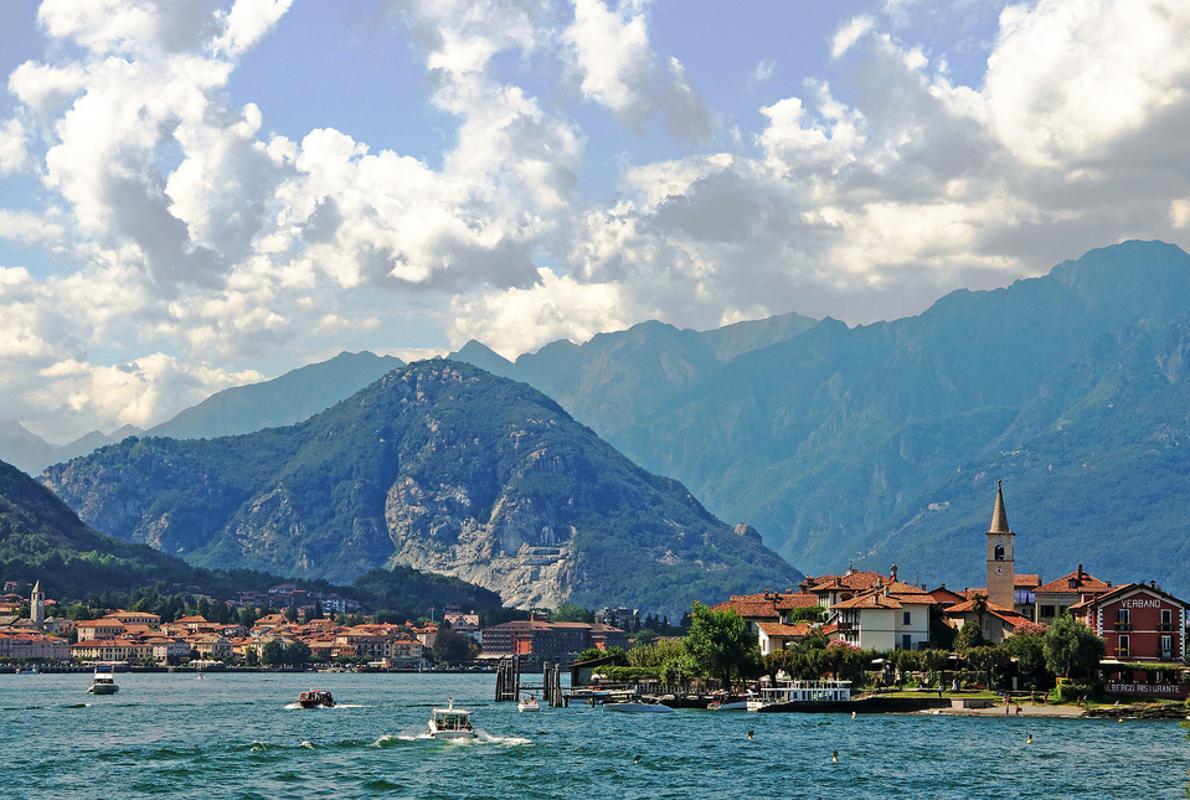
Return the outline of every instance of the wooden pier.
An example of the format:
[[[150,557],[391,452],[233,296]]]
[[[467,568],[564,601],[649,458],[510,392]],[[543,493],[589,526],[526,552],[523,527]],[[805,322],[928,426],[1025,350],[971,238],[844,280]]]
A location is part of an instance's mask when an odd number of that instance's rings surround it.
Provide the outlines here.
[[[541,684],[525,684],[521,682],[521,660],[519,655],[512,655],[501,659],[497,664],[495,698],[496,702],[519,701],[523,694],[540,694],[543,700],[551,707],[563,707],[568,705],[568,697],[563,693],[561,681],[562,664],[554,662],[543,662]]]

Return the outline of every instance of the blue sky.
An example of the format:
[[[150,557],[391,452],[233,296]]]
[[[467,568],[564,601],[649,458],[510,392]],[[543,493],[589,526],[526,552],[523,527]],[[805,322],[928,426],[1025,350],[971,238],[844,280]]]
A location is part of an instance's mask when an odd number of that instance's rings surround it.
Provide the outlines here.
[[[651,318],[700,329],[791,310],[858,323],[916,313],[950,289],[999,286],[1120,238],[1161,238],[1183,244],[1190,216],[1185,149],[1190,109],[1189,13],[1179,2],[1144,0],[1126,9],[1107,0],[810,2],[679,0],[347,0],[335,3],[281,0],[15,0],[0,9],[0,232],[0,413],[58,440],[94,428],[152,424],[220,388],[266,377],[349,348],[424,357],[478,338],[511,357],[561,337],[578,341]]]

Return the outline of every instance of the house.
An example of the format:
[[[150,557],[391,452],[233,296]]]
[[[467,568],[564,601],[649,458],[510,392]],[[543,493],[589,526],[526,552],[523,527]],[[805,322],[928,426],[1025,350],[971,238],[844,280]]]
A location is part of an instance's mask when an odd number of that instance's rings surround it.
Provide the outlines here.
[[[145,626],[155,630],[159,628],[161,623],[160,615],[144,612],[121,610],[107,614],[105,618],[116,620],[127,627],[135,625]]]
[[[948,589],[944,583],[937,588],[931,591],[930,594],[933,598],[940,609],[944,610],[957,604],[965,602],[969,599],[965,594],[960,594]]]
[[[158,665],[176,665],[188,660],[191,652],[190,644],[183,640],[171,637],[159,636],[145,639],[144,643],[151,647],[151,657]]]
[[[932,595],[921,588],[896,580],[894,572],[884,583],[830,605],[831,616],[828,621],[836,626],[831,638],[864,649],[886,650],[899,649],[920,649],[928,643],[930,608],[936,604]],[[837,585],[827,590],[842,595]]]
[[[1186,650],[1185,636],[1188,604],[1152,584],[1128,583],[1095,595],[1070,607],[1070,613],[1089,627],[1104,641],[1107,657],[1135,662],[1152,661],[1166,662],[1183,661]]]
[[[425,655],[425,647],[421,642],[415,639],[398,639],[391,642],[389,646],[389,652],[385,660],[387,666],[392,668],[419,669],[428,665]]]
[[[826,575],[806,578],[801,585],[803,593],[813,595],[821,608],[830,608],[836,604],[845,601],[883,585],[888,579],[879,572],[849,570],[842,575]],[[892,570],[892,579],[897,578],[895,565]]]
[[[0,631],[0,659],[43,661],[66,660],[71,657],[71,649],[69,643],[63,638],[34,631]]]
[[[794,609],[822,607],[818,595],[802,592],[794,593],[765,592],[751,595],[733,595],[726,601],[714,606],[712,610],[721,611],[730,610],[742,617],[755,631],[757,624],[762,622],[781,623],[794,622],[789,618]]]
[[[79,642],[83,642],[95,640],[110,640],[122,635],[125,631],[124,624],[117,619],[105,618],[96,620],[83,620],[76,623],[77,637]]]
[[[947,623],[957,630],[961,630],[968,621],[979,625],[984,638],[990,643],[999,644],[1014,633],[1017,628],[1023,625],[1031,624],[1031,619],[1013,609],[1009,609],[994,603],[981,596],[978,596],[942,609]]]
[[[623,607],[604,607],[595,612],[594,617],[595,622],[628,630],[640,630],[640,614],[639,609]]]
[[[1109,591],[1112,587],[1110,583],[1101,580],[1084,571],[1083,565],[1079,564],[1076,570],[1050,582],[1038,586],[1033,590],[1036,606],[1034,621],[1047,624],[1066,613],[1071,606]]]
[[[191,648],[198,653],[199,658],[206,660],[226,660],[232,656],[232,644],[230,640],[216,633],[201,633],[190,637],[188,641]]]
[[[153,645],[127,638],[115,638],[113,639],[96,639],[79,642],[71,646],[71,655],[76,659],[82,661],[127,662],[145,662],[153,660]]]
[[[814,626],[808,623],[789,624],[773,622],[762,622],[757,624],[757,630],[761,655],[767,655],[782,650],[812,634],[815,630]]]
[[[444,622],[448,623],[455,632],[470,638],[478,644],[482,642],[481,623],[479,614],[473,611],[466,613],[456,610],[448,610],[443,617]]]

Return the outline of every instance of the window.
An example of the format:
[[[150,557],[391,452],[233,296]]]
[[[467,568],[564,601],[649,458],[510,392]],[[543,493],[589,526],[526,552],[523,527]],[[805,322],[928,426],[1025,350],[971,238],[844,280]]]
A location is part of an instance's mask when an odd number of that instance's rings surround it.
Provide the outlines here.
[[[902,649],[908,650],[912,650],[912,640],[910,634],[903,634],[901,640],[901,645]]]
[[[911,624],[911,611],[903,611],[903,620],[902,624],[907,626]]]
[[[1172,609],[1161,609],[1160,614],[1160,623],[1159,630],[1165,631],[1169,631],[1173,630],[1173,626]]]
[[[1045,618],[1053,618],[1055,615],[1055,607],[1052,605],[1040,605],[1040,617]]]
[[[1160,645],[1161,657],[1166,658],[1172,657],[1172,636],[1168,634],[1164,634],[1160,636]]]
[[[1130,619],[1130,610],[1126,608],[1119,608],[1117,611],[1118,622],[1125,624],[1129,623]]]
[[[1123,634],[1119,636],[1118,655],[1123,656],[1128,656],[1130,647],[1130,636]]]
[[[1001,545],[996,545],[994,549],[994,560],[999,561],[1003,561],[1005,558],[1005,548]]]

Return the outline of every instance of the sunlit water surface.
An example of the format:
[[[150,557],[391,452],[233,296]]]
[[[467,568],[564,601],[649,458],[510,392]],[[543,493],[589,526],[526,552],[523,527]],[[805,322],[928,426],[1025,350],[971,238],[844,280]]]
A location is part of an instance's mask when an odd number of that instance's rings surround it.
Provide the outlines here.
[[[491,702],[494,675],[209,674],[205,680],[179,674],[119,674],[120,693],[105,698],[86,695],[89,675],[0,675],[0,798],[76,798],[479,797],[698,798],[729,797],[852,798],[1185,798],[1190,756],[1188,733],[1176,723],[921,716],[772,715],[695,711],[650,715],[613,714],[584,706],[518,714],[514,704]],[[425,735],[430,708],[450,697],[473,712],[480,737],[470,744],[433,741]],[[340,704],[337,708],[305,710],[293,703],[299,691],[314,688],[330,689]]]

